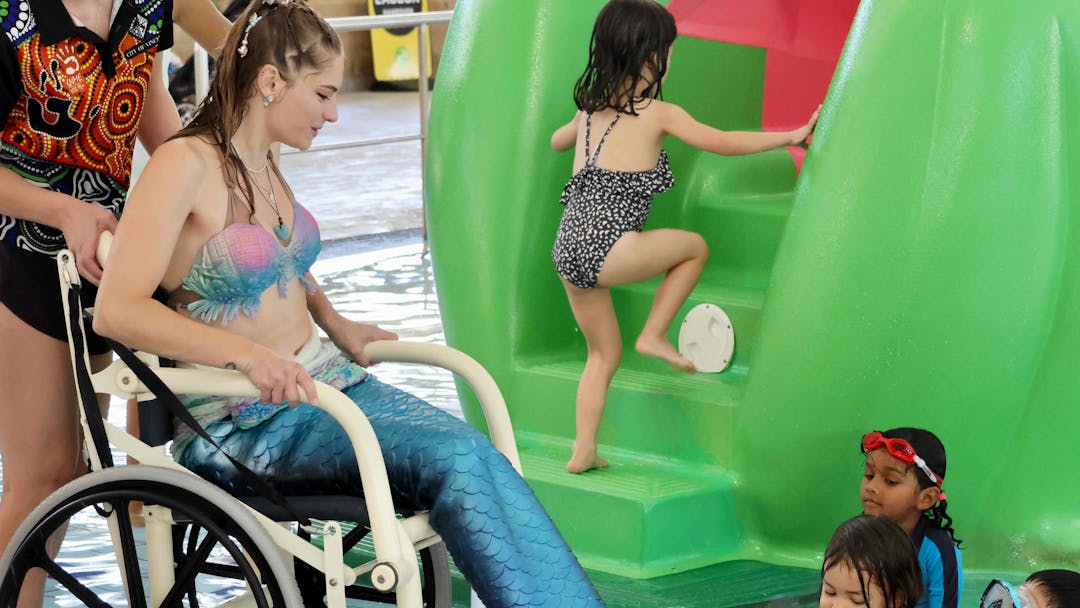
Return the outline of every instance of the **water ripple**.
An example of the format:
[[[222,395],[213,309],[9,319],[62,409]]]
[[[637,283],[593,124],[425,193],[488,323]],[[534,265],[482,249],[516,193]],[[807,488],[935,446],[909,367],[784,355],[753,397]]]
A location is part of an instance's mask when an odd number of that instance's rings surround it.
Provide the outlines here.
[[[337,309],[351,319],[376,324],[399,335],[400,339],[445,344],[429,256],[423,253],[421,244],[417,243],[379,253],[342,256],[319,262],[313,270],[324,290]],[[461,413],[452,374],[444,370],[423,366],[385,363],[373,367],[371,371],[383,381],[403,388],[425,400],[460,417]]]

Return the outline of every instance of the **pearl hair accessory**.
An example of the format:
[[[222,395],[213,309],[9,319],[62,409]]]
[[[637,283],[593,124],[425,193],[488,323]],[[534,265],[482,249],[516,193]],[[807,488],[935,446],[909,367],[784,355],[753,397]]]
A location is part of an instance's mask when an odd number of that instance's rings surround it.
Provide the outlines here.
[[[253,27],[263,18],[254,11],[250,16],[246,25],[243,37],[237,51],[241,58],[245,57],[248,51],[248,36]],[[295,3],[300,4],[304,0],[263,0],[262,5],[273,7],[278,6],[283,7]]]
[[[262,17],[253,12],[250,16],[244,34],[243,38],[238,48],[238,53],[241,58],[245,57],[248,51],[248,36],[251,30],[258,22]]]

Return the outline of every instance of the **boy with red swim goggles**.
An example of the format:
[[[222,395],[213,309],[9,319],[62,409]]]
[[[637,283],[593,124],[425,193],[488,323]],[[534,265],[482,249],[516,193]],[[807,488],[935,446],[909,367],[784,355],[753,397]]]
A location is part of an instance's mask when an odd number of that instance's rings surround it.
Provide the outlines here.
[[[962,564],[951,519],[946,512],[947,505],[942,485],[946,472],[945,450],[939,439],[929,431],[913,428],[896,428],[884,432],[874,431],[863,436],[860,448],[866,459],[860,495],[864,515],[885,515],[910,535],[917,549],[927,591],[915,608],[958,608],[963,584]]]

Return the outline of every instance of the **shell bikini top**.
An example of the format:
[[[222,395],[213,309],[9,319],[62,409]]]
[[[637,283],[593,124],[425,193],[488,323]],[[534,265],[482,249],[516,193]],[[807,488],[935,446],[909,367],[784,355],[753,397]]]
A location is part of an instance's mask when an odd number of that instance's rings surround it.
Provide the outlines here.
[[[258,224],[235,220],[251,214],[247,206],[231,196],[225,227],[208,239],[198,252],[187,277],[183,278],[180,286],[168,294],[168,305],[176,309],[185,308],[196,318],[208,323],[220,322],[223,327],[242,313],[251,318],[257,313],[263,293],[276,283],[280,296],[285,297],[289,279],[298,278],[309,294],[317,287],[305,277],[321,250],[320,230],[313,216],[292,197],[294,215],[292,231],[287,242],[280,241],[271,231]]]

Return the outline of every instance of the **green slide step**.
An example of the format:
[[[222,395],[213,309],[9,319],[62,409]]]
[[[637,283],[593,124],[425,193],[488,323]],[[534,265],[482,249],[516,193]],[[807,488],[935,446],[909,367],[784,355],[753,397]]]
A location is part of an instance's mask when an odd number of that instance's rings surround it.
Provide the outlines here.
[[[589,476],[571,476],[564,470],[570,447],[569,441],[524,433],[519,436],[523,468],[532,486],[581,560],[592,568],[636,578],[648,578],[714,563],[741,545],[733,501],[734,479],[717,467],[691,469],[671,461],[648,460],[632,453],[614,450],[607,454],[615,462],[601,474]]]

